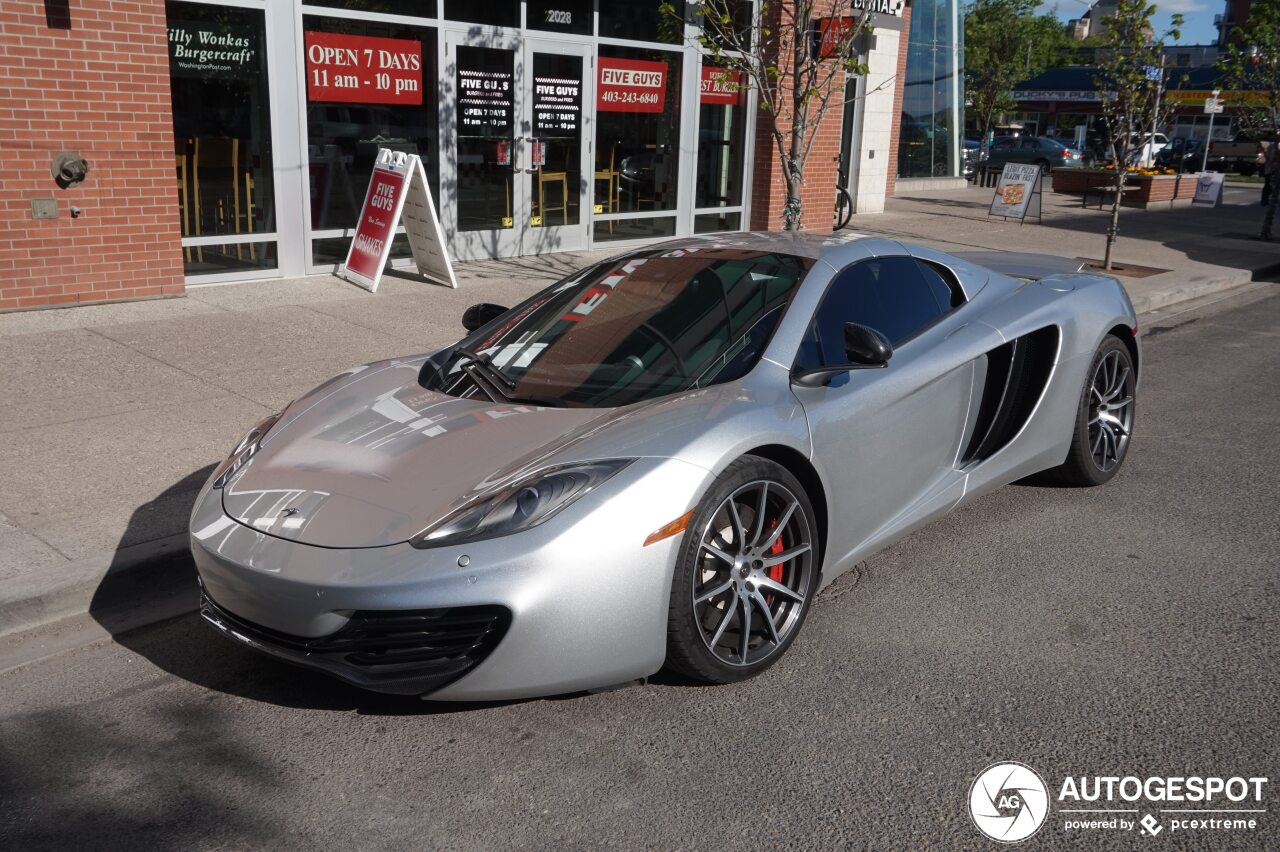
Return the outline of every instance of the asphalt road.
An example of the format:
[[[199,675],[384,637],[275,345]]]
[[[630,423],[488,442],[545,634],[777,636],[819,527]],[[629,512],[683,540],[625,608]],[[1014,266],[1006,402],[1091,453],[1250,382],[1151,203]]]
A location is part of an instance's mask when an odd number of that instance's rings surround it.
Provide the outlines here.
[[[232,647],[189,615],[0,674],[0,848],[698,848],[999,848],[976,832],[965,806],[976,773],[996,760],[1018,760],[1036,769],[1055,790],[1066,775],[1280,776],[1280,657],[1277,496],[1280,478],[1280,295],[1250,303],[1155,322],[1148,331],[1136,437],[1126,469],[1107,487],[1087,491],[1016,484],[976,502],[899,543],[824,592],[790,655],[763,678],[731,687],[699,688],[664,680],[609,693],[487,706],[450,706],[372,696]],[[1066,832],[1056,810],[1027,848],[1276,848],[1280,843],[1280,796],[1271,784],[1254,832]]]

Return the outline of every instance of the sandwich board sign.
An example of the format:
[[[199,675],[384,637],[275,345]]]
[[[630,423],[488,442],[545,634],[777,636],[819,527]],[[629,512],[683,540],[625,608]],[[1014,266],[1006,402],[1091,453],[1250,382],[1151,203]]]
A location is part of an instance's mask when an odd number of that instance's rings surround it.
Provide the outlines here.
[[[1037,165],[1010,162],[1005,164],[988,212],[988,216],[999,216],[1024,221],[1028,215],[1034,215],[1038,220],[1041,218],[1042,176],[1041,166]]]
[[[420,155],[380,149],[346,261],[337,271],[339,276],[372,292],[376,292],[398,226],[402,221],[418,273],[432,282],[456,288],[457,282],[445,245],[444,233],[436,212]]]
[[[1216,172],[1201,172],[1196,174],[1196,189],[1192,202],[1192,206],[1200,206],[1217,207],[1221,206],[1225,174]]]

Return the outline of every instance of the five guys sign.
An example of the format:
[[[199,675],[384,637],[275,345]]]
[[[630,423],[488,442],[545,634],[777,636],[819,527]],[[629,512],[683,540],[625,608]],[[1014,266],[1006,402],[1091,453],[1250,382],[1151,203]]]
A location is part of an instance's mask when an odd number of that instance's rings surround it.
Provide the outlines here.
[[[663,113],[665,104],[667,64],[663,62],[628,60],[605,57],[600,57],[597,96],[597,110],[604,112]]]
[[[315,102],[338,102],[422,105],[422,55],[421,42],[412,40],[359,36],[323,32],[307,31],[305,35],[308,100]]]

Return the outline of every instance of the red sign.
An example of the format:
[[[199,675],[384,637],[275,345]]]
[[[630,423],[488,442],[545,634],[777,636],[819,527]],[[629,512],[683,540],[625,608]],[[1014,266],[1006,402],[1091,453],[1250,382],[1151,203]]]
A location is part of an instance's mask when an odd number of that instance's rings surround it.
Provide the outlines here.
[[[408,170],[395,170],[378,166],[374,170],[360,216],[346,266],[348,270],[372,281],[377,281],[392,239],[396,216],[409,176]]]
[[[309,101],[421,105],[422,101],[422,50],[420,41],[306,31],[305,36],[306,62]]]
[[[841,18],[822,18],[817,21],[820,42],[819,51],[819,58],[824,60],[841,54],[842,50],[848,55],[854,52],[846,46],[849,40],[855,35],[859,25],[859,20],[851,17]]]
[[[740,90],[741,73],[730,69],[703,66],[700,84],[700,103],[704,104],[725,105],[736,105],[740,102],[741,88]]]
[[[662,62],[620,59],[599,57],[599,78],[597,90],[597,110],[607,112],[663,113],[665,103],[667,64]]]

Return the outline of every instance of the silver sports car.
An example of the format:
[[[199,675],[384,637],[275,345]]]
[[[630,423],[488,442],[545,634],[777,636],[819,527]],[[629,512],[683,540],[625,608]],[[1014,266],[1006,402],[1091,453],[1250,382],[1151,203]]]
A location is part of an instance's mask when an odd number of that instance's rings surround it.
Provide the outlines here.
[[[685,239],[627,253],[583,269],[513,308],[477,304],[463,316],[468,336],[439,352],[356,367],[314,389],[252,429],[214,473],[196,501],[190,529],[207,622],[237,642],[369,689],[449,700],[504,699],[611,686],[651,675],[665,666],[701,681],[720,683],[751,677],[776,662],[795,639],[819,590],[854,564],[958,504],[1041,470],[1072,484],[1098,485],[1114,476],[1125,458],[1133,427],[1140,355],[1134,310],[1117,281],[1033,256],[958,257],[877,237],[745,234],[729,238]]]

